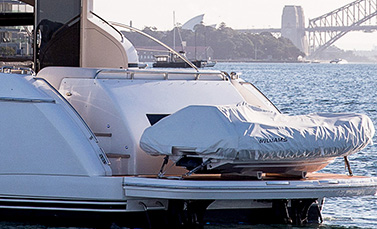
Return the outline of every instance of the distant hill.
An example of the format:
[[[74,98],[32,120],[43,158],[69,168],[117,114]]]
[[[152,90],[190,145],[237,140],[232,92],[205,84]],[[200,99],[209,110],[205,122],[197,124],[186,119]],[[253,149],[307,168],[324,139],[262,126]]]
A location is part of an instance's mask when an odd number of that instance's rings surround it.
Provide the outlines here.
[[[187,30],[180,30],[180,33],[176,32],[176,47],[177,51],[182,51],[180,39],[181,36],[186,46],[209,47],[213,50],[211,58],[214,60],[233,61],[241,60],[246,61],[265,61],[296,61],[299,56],[305,57],[305,54],[295,47],[291,41],[283,37],[277,38],[270,33],[252,34],[240,33],[222,23],[218,29],[211,27],[202,25],[198,25],[195,27],[195,31]],[[173,31],[157,31],[156,29],[149,27],[145,27],[142,31],[160,40],[171,47],[173,46]],[[147,47],[159,46],[156,43],[134,32],[123,32],[126,37],[137,47]]]

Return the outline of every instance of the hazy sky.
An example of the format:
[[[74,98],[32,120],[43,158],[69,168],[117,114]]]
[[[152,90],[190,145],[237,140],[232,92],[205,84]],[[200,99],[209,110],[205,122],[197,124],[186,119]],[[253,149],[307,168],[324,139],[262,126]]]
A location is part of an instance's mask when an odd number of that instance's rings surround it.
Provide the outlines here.
[[[282,12],[285,5],[302,5],[306,18],[306,24],[308,24],[308,19],[320,16],[342,6],[343,6],[355,0],[230,0],[187,0],[183,1],[177,0],[146,0],[140,1],[118,0],[94,0],[94,11],[108,20],[128,24],[132,21],[134,27],[142,29],[146,26],[154,26],[161,30],[169,30],[173,28],[173,12],[175,12],[175,21],[182,24],[191,18],[200,14],[205,14],[204,23],[208,25],[225,22],[227,26],[237,29],[260,28],[280,28]],[[335,45],[343,49],[352,50],[356,49],[363,50],[373,49],[377,44],[377,32],[373,33],[351,32],[336,42]]]

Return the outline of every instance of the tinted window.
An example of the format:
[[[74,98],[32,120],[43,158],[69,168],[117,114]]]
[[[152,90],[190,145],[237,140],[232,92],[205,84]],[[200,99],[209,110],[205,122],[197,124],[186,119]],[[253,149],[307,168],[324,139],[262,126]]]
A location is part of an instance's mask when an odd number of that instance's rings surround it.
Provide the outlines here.
[[[37,24],[36,29],[36,44],[35,55],[37,66],[37,71],[48,66],[79,66],[80,58],[79,59],[80,51],[80,24],[81,0],[38,0],[36,8],[36,20]]]
[[[154,125],[155,124],[162,119],[170,115],[166,114],[148,114],[146,115],[151,125]]]

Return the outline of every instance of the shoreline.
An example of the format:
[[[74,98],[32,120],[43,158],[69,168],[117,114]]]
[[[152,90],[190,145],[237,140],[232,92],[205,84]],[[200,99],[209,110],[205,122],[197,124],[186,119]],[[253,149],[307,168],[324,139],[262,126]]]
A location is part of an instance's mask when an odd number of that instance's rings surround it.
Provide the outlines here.
[[[213,60],[214,62],[223,63],[257,63],[311,63],[318,62],[319,64],[319,61],[300,61],[282,60]]]

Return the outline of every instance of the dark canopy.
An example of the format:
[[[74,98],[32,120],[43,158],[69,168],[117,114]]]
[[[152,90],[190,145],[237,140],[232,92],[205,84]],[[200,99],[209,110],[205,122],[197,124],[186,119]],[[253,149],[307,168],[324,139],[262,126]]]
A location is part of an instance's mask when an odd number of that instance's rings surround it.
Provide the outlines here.
[[[20,0],[20,1],[33,6],[35,5],[35,0]]]

